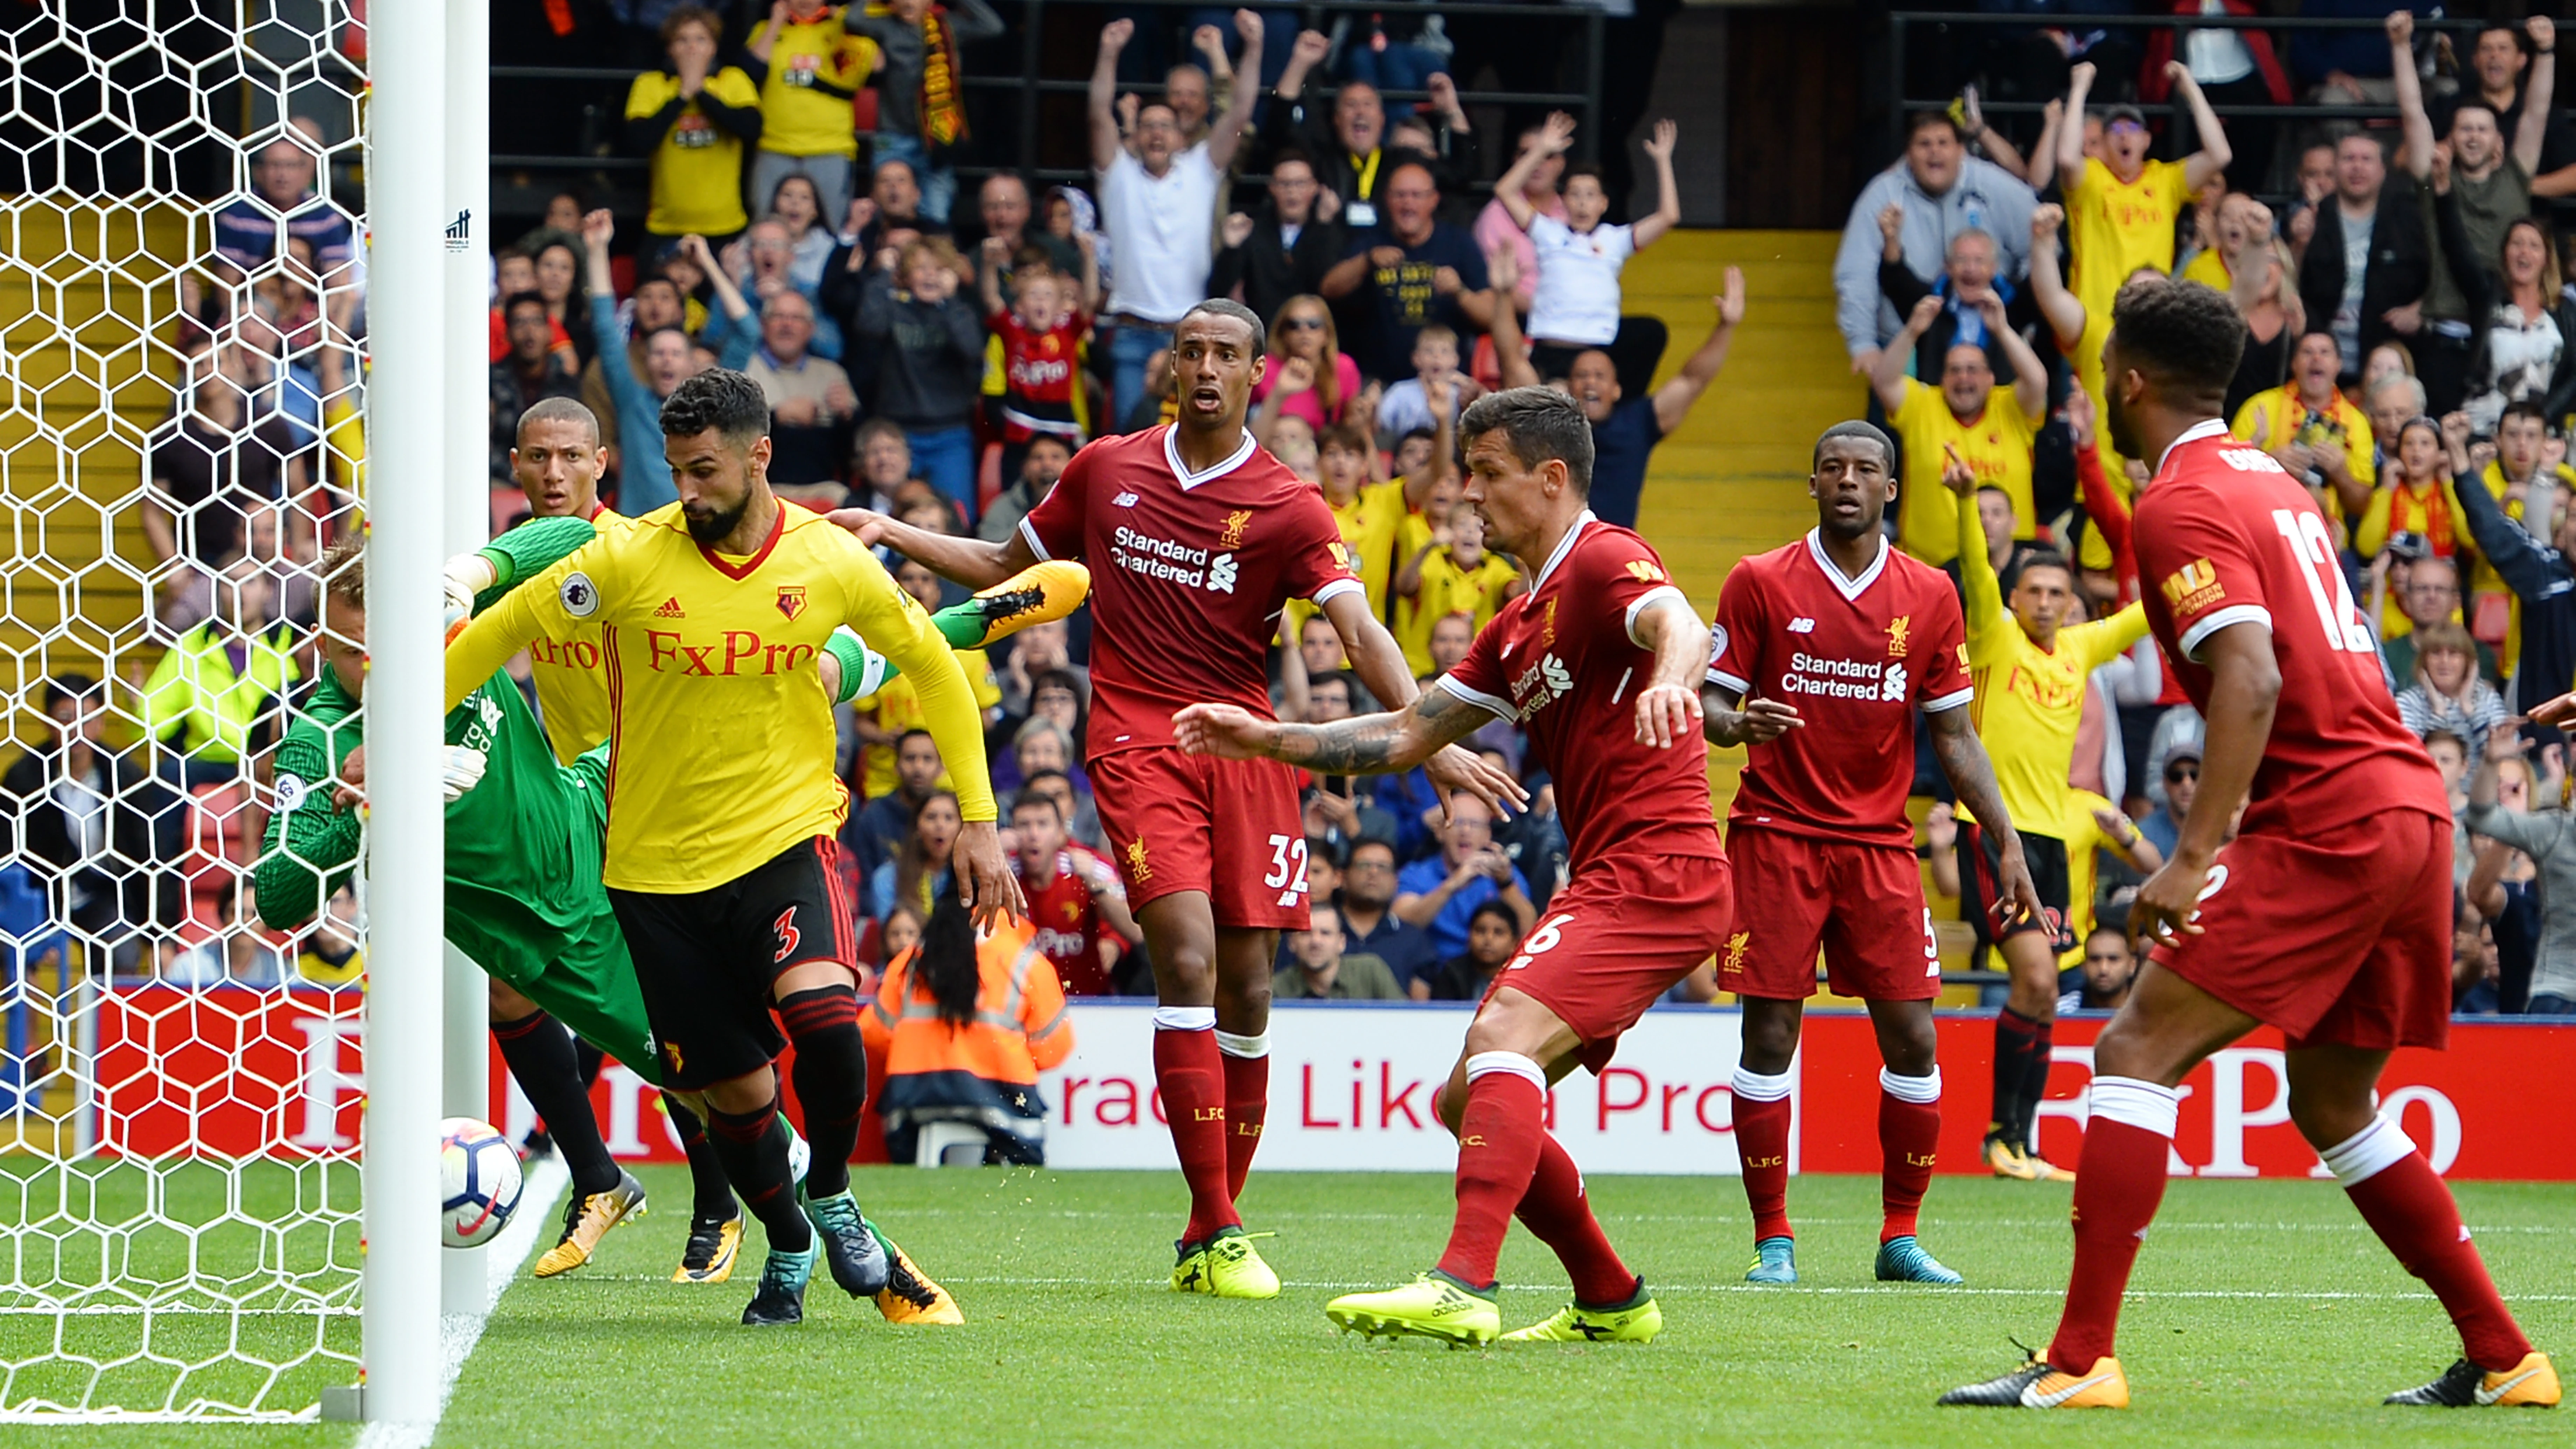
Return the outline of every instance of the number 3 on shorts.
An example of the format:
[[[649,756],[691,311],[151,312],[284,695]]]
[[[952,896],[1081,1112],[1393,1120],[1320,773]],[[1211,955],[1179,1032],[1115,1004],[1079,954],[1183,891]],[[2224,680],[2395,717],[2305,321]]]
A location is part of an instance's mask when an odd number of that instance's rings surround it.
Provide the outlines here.
[[[1575,918],[1572,913],[1563,913],[1547,919],[1522,942],[1522,952],[1504,968],[1506,971],[1520,969],[1530,964],[1534,957],[1554,949],[1561,941],[1561,929]]]
[[[1274,854],[1272,868],[1264,879],[1265,888],[1279,890],[1278,906],[1293,906],[1308,890],[1306,875],[1307,845],[1304,837],[1274,834],[1267,837]]]

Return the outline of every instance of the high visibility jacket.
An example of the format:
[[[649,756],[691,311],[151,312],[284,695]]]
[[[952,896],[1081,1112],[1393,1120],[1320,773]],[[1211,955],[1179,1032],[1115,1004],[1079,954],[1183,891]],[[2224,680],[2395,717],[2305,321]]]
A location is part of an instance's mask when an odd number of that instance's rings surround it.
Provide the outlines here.
[[[905,952],[886,968],[879,996],[860,1022],[867,1047],[887,1063],[886,1107],[965,1099],[1013,1098],[1035,1083],[1037,1073],[1061,1063],[1073,1049],[1074,1037],[1060,981],[1029,926],[1015,922],[986,936],[977,946],[981,980],[973,1020],[960,1026],[941,1018],[928,986],[916,976],[918,949]],[[988,1085],[978,1092],[964,1077]]]

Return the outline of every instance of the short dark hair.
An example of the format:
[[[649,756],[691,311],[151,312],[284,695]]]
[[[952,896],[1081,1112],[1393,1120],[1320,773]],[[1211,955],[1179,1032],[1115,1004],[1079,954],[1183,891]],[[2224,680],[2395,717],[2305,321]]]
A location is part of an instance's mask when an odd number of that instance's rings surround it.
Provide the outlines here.
[[[505,325],[517,309],[522,306],[534,306],[542,312],[550,312],[548,305],[542,294],[533,290],[513,292],[502,299],[501,312]]]
[[[1489,915],[1498,918],[1508,934],[1517,940],[1521,934],[1522,929],[1516,916],[1499,898],[1489,898],[1471,911],[1468,921],[1468,930],[1471,935],[1476,921]]]
[[[2539,402],[2529,399],[2522,399],[2508,403],[2499,419],[2528,418],[2541,422],[2545,428],[2548,423],[2547,411]]]
[[[900,754],[902,746],[914,737],[918,736],[931,741],[934,749],[937,749],[936,737],[928,730],[920,728],[912,728],[899,732],[896,742],[897,755]]]
[[[1320,674],[1310,681],[1310,694],[1313,687],[1328,684],[1336,684],[1343,688],[1347,697],[1355,700],[1357,696],[1353,686],[1352,674],[1348,671],[1337,669]]]
[[[1179,327],[1186,324],[1192,316],[1204,313],[1228,318],[1242,322],[1250,329],[1252,352],[1256,357],[1266,352],[1266,327],[1259,315],[1243,303],[1227,298],[1218,297],[1205,299],[1193,306],[1174,326],[1175,336]]]
[[[712,428],[737,445],[746,445],[769,432],[769,407],[760,386],[744,372],[719,367],[706,370],[682,382],[662,404],[659,423],[666,437],[689,437]]]
[[[1060,822],[1064,819],[1063,804],[1052,795],[1027,788],[1025,783],[1023,789],[1014,797],[1011,809],[1014,815],[1023,809],[1045,807],[1055,814]]]
[[[1354,862],[1361,849],[1378,848],[1387,852],[1391,866],[1401,864],[1401,856],[1393,843],[1379,836],[1363,835],[1350,842],[1346,858]]]
[[[1282,148],[1271,157],[1270,168],[1274,174],[1279,166],[1291,162],[1305,166],[1312,172],[1318,170],[1312,158],[1303,149],[1293,146]]]
[[[2023,554],[2014,568],[2015,584],[2032,569],[2056,569],[2066,574],[2071,585],[2075,577],[2075,569],[2065,554],[2049,548],[2034,548]]]
[[[1840,422],[1826,429],[1817,439],[1811,460],[1811,472],[1820,467],[1822,450],[1825,443],[1838,438],[1854,438],[1875,444],[1881,450],[1884,466],[1891,474],[1896,466],[1895,443],[1884,430],[1864,420],[1853,419]]]
[[[98,688],[97,680],[80,671],[65,671],[48,679],[45,684],[44,707],[48,710],[66,700],[75,700],[89,695]]]
[[[1487,432],[1502,431],[1508,451],[1525,470],[1551,460],[1562,460],[1578,493],[1588,495],[1595,453],[1591,424],[1573,398],[1546,388],[1525,386],[1487,394],[1468,407],[1457,430],[1462,451]]]
[[[514,432],[513,444],[524,437],[530,424],[553,422],[568,422],[577,424],[586,430],[592,447],[597,448],[602,440],[599,422],[595,414],[577,399],[564,397],[547,397],[538,400],[521,413]]]
[[[1583,161],[1574,163],[1566,167],[1560,179],[1560,187],[1578,177],[1589,177],[1607,189],[1605,172],[1598,162]]]
[[[2222,400],[2236,372],[2247,329],[2229,298],[2198,281],[2136,278],[2121,286],[2114,301],[2112,336],[2123,360],[2171,389]]]
[[[715,11],[702,5],[684,4],[671,11],[662,22],[658,34],[663,45],[667,48],[675,38],[679,30],[686,25],[697,24],[705,28],[712,39],[721,44],[723,33],[722,21]]]
[[[1064,781],[1069,793],[1074,791],[1070,775],[1066,771],[1051,769],[1028,771],[1023,778],[1022,794],[1027,794],[1044,781]]]
[[[1925,129],[1937,126],[1948,130],[1954,138],[1964,143],[1957,120],[1945,110],[1927,109],[1912,113],[1908,120],[1906,135],[1909,146],[1914,137]]]

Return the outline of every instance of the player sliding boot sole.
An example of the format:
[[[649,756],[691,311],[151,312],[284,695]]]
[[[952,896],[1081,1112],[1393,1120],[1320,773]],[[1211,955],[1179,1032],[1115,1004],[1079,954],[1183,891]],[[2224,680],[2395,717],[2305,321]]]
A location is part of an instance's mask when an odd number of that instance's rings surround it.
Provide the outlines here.
[[[1636,1295],[1628,1304],[1603,1308],[1570,1303],[1545,1321],[1502,1335],[1502,1342],[1557,1342],[1644,1343],[1654,1340],[1664,1323],[1658,1306],[1641,1284]]]
[[[619,1183],[608,1191],[578,1196],[567,1204],[563,1230],[558,1242],[543,1255],[531,1271],[538,1278],[557,1276],[585,1265],[608,1230],[646,1215],[645,1188],[632,1174],[621,1170]]]
[[[2533,1350],[2512,1369],[2504,1372],[2485,1371],[2462,1359],[2429,1384],[2389,1395],[2383,1402],[2389,1405],[2451,1407],[2503,1406],[2555,1407],[2561,1399],[2561,1387],[2550,1358]]]
[[[1177,1261],[1171,1279],[1172,1291],[1201,1293],[1226,1298],[1265,1300],[1277,1297],[1281,1287],[1279,1279],[1254,1248],[1251,1239],[1273,1234],[1250,1234],[1237,1226],[1221,1230],[1204,1243],[1176,1242]]]
[[[1775,1236],[1759,1240],[1756,1245],[1757,1257],[1746,1273],[1744,1281],[1757,1284],[1795,1284],[1798,1280],[1794,1257],[1795,1240],[1787,1236]]]
[[[1415,1335],[1438,1339],[1455,1347],[1483,1347],[1500,1335],[1499,1311],[1492,1294],[1476,1290],[1436,1270],[1420,1275],[1408,1285],[1381,1292],[1347,1294],[1332,1300],[1325,1309],[1327,1318],[1346,1332],[1359,1332],[1366,1338]]]
[[[886,1288],[874,1296],[882,1316],[891,1324],[962,1325],[965,1320],[954,1300],[943,1287],[920,1271],[906,1253],[876,1224],[863,1218],[863,1223],[889,1259],[890,1269]]]
[[[797,1201],[815,1232],[832,1279],[853,1298],[872,1298],[888,1287],[891,1261],[877,1235],[869,1231],[854,1197],[848,1190],[819,1200],[809,1196],[800,1181]]]
[[[1874,1265],[1875,1279],[1884,1282],[1914,1282],[1947,1286],[1960,1285],[1965,1281],[1962,1276],[1934,1259],[1913,1235],[1904,1235],[1883,1243],[1878,1250]]]
[[[2082,1374],[2051,1366],[2041,1355],[2032,1355],[2020,1369],[1991,1381],[1950,1390],[1936,1401],[1938,1405],[2046,1409],[2069,1408],[2126,1408],[2130,1401],[2124,1372],[2115,1357],[2104,1355]]]
[[[1065,618],[1086,600],[1090,585],[1089,571],[1083,565],[1065,561],[1043,561],[934,615],[934,623],[953,648],[980,649],[1031,625]]]
[[[802,1253],[788,1253],[772,1248],[766,1257],[754,1299],[744,1309],[741,1320],[746,1326],[761,1327],[794,1325],[803,1321],[803,1298],[823,1248],[819,1232]]]

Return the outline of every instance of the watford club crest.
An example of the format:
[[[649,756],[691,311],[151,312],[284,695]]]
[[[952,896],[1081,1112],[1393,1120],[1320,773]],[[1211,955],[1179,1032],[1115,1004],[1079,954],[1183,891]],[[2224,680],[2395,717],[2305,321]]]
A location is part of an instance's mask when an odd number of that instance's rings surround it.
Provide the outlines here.
[[[793,621],[799,617],[807,606],[807,591],[804,585],[785,585],[778,588],[776,602],[777,607],[786,620]]]
[[[1229,514],[1224,522],[1217,547],[1223,550],[1235,550],[1242,546],[1244,532],[1253,516],[1250,510],[1237,510]]]

